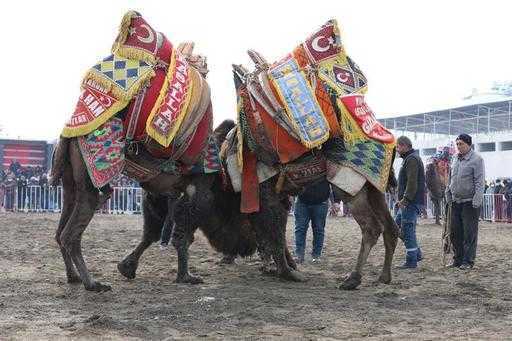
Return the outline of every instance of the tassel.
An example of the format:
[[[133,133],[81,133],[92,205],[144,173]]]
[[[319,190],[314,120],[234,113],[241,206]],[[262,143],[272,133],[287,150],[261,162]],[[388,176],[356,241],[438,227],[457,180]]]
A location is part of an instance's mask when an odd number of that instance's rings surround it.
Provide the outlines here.
[[[276,193],[278,193],[279,194],[282,190],[284,185],[285,177],[285,171],[282,169],[280,172],[279,177],[276,183],[275,187]]]
[[[119,28],[119,32],[117,37],[111,49],[112,54],[116,54],[121,45],[125,43],[127,39],[132,18],[139,16],[138,12],[132,11],[128,11],[123,17]]]

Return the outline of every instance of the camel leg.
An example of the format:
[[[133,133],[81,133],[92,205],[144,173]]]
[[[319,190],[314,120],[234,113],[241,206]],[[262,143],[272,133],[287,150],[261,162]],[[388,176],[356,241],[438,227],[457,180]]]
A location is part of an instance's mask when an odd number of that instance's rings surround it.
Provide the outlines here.
[[[249,215],[252,226],[257,230],[258,237],[263,244],[263,249],[268,248],[272,254],[277,267],[277,274],[283,279],[291,281],[303,282],[305,279],[303,275],[289,266],[286,254],[286,225],[288,213],[282,204],[278,194],[274,190],[272,181],[268,181],[260,185],[260,211]]]
[[[368,195],[368,186],[365,186],[352,200],[352,213],[354,218],[360,226],[362,233],[362,237],[361,244],[356,266],[347,279],[342,283],[341,288],[347,290],[352,290],[356,288],[360,285],[362,277],[362,269],[366,262],[369,254],[372,248],[376,243],[382,231],[382,226],[376,217],[374,212],[368,210],[368,204],[369,200]]]
[[[60,249],[64,262],[66,271],[67,281],[69,283],[81,283],[80,278],[76,271],[71,258],[68,252],[61,244],[61,235],[72,213],[75,203],[75,188],[72,176],[72,171],[69,165],[65,165],[62,177],[63,185],[63,203],[62,210],[57,230],[56,231],[55,239]]]
[[[188,283],[193,284],[204,283],[201,277],[190,275],[188,265],[189,255],[188,250],[194,239],[194,234],[197,229],[207,218],[212,212],[214,197],[211,191],[211,179],[205,178],[203,179],[197,179],[187,186],[185,193],[178,201],[175,208],[175,226],[171,237],[172,243],[176,250],[178,255],[178,270],[176,283]]]
[[[369,190],[371,209],[383,228],[383,235],[385,250],[385,259],[381,275],[379,277],[379,281],[386,284],[390,283],[392,278],[391,271],[392,262],[398,239],[399,232],[399,228],[396,224],[387,206],[384,194],[372,186]]]
[[[73,174],[73,178],[75,185],[75,202],[73,210],[65,226],[60,235],[60,243],[69,254],[80,275],[81,280],[84,285],[86,290],[95,291],[102,291],[111,290],[110,286],[94,281],[88,270],[82,255],[81,242],[82,235],[93,216],[98,203],[99,198],[97,189],[93,187],[82,159],[76,139],[70,143],[69,150],[69,158],[71,163]]]
[[[153,243],[159,241],[161,234],[163,223],[172,223],[172,217],[168,214],[167,197],[160,195],[155,195],[148,192],[144,192],[143,209],[143,219],[144,217],[143,234],[142,239],[135,249],[120,262],[118,263],[117,268],[120,273],[125,277],[129,279],[135,279],[139,261],[139,259],[147,248]],[[174,201],[169,200],[169,206],[174,206]]]
[[[101,284],[93,279],[88,270],[82,255],[81,244],[82,235],[93,216],[98,202],[98,193],[92,188],[85,190],[79,190],[76,195],[76,203],[73,211],[64,229],[61,234],[60,239],[61,243],[71,257],[79,273],[86,290],[97,291],[97,292],[111,290],[110,286]]]

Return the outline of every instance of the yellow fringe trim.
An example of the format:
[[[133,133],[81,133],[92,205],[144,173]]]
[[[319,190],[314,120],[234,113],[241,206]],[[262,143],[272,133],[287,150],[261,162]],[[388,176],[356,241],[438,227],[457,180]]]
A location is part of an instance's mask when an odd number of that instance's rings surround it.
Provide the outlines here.
[[[112,106],[91,122],[81,126],[77,127],[64,127],[61,133],[61,137],[71,138],[85,135],[93,131],[103,124],[113,116],[128,105],[129,101],[120,100]]]
[[[135,11],[128,11],[123,17],[120,26],[118,36],[111,49],[111,52],[115,55],[130,59],[141,60],[153,65],[156,63],[156,57],[151,53],[144,50],[133,47],[123,46],[127,39],[131,25],[131,20],[138,15]]]
[[[243,98],[239,95],[238,94],[237,109],[237,121],[236,125],[237,143],[237,162],[240,170],[242,173],[243,167],[243,134],[241,130],[240,118],[240,114],[243,106]]]
[[[166,96],[169,84],[173,77],[176,65],[176,56],[178,52],[174,50],[171,57],[171,62],[158,97],[151,111],[146,124],[146,133],[164,147],[168,147],[174,138],[183,121],[184,117],[188,114],[188,107],[190,102],[192,91],[194,91],[194,78],[189,75],[189,87],[187,91],[186,97],[179,114],[178,113],[178,118],[168,136],[163,136],[150,126],[156,114],[160,109],[163,102]],[[189,74],[193,69],[189,66]]]
[[[299,137],[301,142],[306,148],[311,149],[320,146],[329,139],[330,132],[328,129],[326,132],[321,138],[314,141],[305,140],[302,135],[302,131],[299,126],[295,119],[291,114],[292,110],[290,109],[288,104],[285,99],[285,97],[281,90],[279,85],[269,72],[269,78],[272,82],[277,92],[282,103],[286,108],[285,112],[288,119],[291,123],[293,128]],[[330,127],[319,104],[317,100],[315,95],[311,95],[312,98],[317,108],[322,120],[325,127]],[[306,85],[311,94],[315,93],[307,80]],[[304,77],[304,79],[307,79],[304,73],[302,71],[300,72]]]
[[[337,98],[336,102],[341,114],[340,120],[339,122],[345,144],[352,146],[357,142],[363,139],[367,139],[367,136],[362,130],[359,126],[343,103],[340,98]]]
[[[156,58],[152,53],[148,52],[145,50],[133,47],[123,46],[119,46],[114,54],[128,59],[141,60],[151,65],[155,65],[156,63]]]
[[[148,71],[140,77],[132,85],[128,91],[126,91],[120,88],[110,79],[104,76],[99,72],[91,68],[85,75],[83,79],[83,85],[89,79],[93,80],[103,87],[109,92],[117,99],[127,101],[131,100],[139,91],[142,85],[151,80],[155,75],[155,71],[152,69],[148,69]]]

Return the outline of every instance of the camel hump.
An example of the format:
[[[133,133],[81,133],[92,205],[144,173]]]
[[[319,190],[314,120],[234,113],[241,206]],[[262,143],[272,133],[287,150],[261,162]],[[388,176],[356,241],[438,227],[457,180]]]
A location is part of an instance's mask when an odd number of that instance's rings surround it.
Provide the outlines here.
[[[59,185],[59,181],[62,175],[67,157],[70,139],[68,138],[60,137],[59,141],[53,150],[52,155],[51,169],[48,181],[49,185],[54,186]]]

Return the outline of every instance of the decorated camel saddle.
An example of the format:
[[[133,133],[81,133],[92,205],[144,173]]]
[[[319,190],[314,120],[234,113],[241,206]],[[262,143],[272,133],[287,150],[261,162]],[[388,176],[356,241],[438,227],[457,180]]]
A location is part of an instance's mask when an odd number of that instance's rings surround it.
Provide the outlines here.
[[[340,37],[336,20],[330,20],[280,61],[270,64],[256,51],[248,51],[249,55],[256,65],[255,70],[251,72],[241,65],[233,65],[238,104],[238,123],[236,129],[228,137],[221,153],[226,162],[233,189],[242,192],[242,212],[254,212],[259,211],[258,184],[280,172],[278,188],[285,184],[297,187],[324,177],[348,192],[355,194],[367,180],[381,191],[385,191],[392,162],[395,140],[393,135],[377,121],[374,114],[365,101],[364,95],[367,89],[367,80],[363,73],[346,53]]]
[[[192,54],[193,43],[184,43],[175,48],[164,34],[154,30],[138,12],[130,11],[124,15],[117,38],[109,55],[88,70],[82,82],[80,96],[74,112],[61,133],[62,137],[77,137],[82,154],[94,185],[99,188],[105,185],[116,175],[123,172],[141,182],[147,181],[161,172],[172,172],[182,174],[194,172],[214,172],[220,170],[220,162],[212,134],[212,112],[209,87],[204,79],[207,72],[206,58]]]

